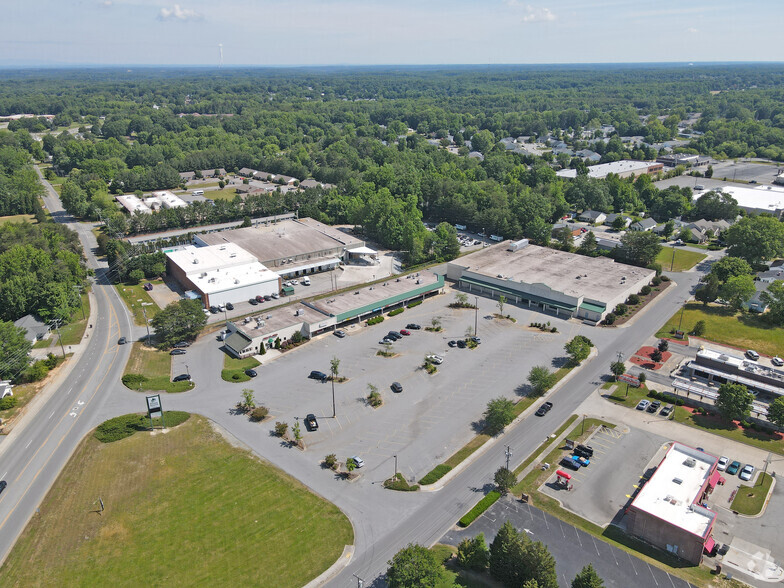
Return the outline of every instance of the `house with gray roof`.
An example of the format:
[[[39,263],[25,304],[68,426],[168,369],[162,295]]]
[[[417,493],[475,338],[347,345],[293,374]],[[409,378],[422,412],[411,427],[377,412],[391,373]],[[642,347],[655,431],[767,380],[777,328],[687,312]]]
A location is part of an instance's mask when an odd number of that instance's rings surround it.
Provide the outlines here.
[[[578,220],[595,224],[601,224],[607,219],[607,215],[601,211],[587,210],[579,214]]]
[[[25,338],[34,343],[40,340],[46,339],[49,335],[50,330],[49,326],[38,317],[31,314],[28,314],[13,322],[15,326],[26,330]]]
[[[656,221],[649,217],[641,220],[630,225],[630,230],[639,231],[650,231],[654,229],[657,225]]]
[[[632,219],[625,215],[616,213],[612,213],[607,215],[603,223],[604,225],[613,226],[614,222],[619,217],[623,217],[625,224],[626,229],[632,224]]]

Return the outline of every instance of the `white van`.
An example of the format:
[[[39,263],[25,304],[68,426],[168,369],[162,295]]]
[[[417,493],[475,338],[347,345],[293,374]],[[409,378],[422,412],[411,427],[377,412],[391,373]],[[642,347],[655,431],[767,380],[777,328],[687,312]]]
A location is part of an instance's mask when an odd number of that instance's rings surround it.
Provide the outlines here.
[[[203,196],[204,194],[204,190],[198,189],[200,190],[194,190],[192,191],[192,195],[197,196]]]
[[[302,278],[301,283],[303,285],[309,286],[311,283],[309,277],[306,276]]]

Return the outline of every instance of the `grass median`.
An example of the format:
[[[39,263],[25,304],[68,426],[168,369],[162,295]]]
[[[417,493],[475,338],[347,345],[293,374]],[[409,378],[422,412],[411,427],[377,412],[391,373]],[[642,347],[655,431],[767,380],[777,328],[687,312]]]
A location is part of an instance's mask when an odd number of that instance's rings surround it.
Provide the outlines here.
[[[16,544],[0,573],[6,586],[132,586],[150,580],[163,585],[216,585],[302,587],[339,559],[345,545],[353,543],[352,525],[337,507],[314,494],[284,472],[227,443],[203,417],[195,416],[164,435],[138,434],[104,445],[90,435],[81,443]],[[101,514],[98,496],[106,508]]]
[[[194,388],[194,383],[190,381],[171,382],[171,355],[167,352],[144,346],[141,342],[133,342],[132,349],[123,377],[123,383],[132,390],[145,391],[162,391],[172,393],[183,392]]]
[[[661,265],[664,271],[682,272],[690,269],[707,257],[708,255],[681,248],[664,246],[657,256],[655,261]]]
[[[235,383],[250,381],[252,378],[245,373],[245,370],[254,368],[261,365],[259,361],[252,357],[241,359],[234,358],[226,354],[224,357],[224,368],[221,373],[221,376],[224,381]]]
[[[732,510],[744,515],[751,516],[755,516],[761,513],[767,499],[773,480],[772,476],[765,473],[760,473],[757,483],[753,486],[740,485],[731,506]]]

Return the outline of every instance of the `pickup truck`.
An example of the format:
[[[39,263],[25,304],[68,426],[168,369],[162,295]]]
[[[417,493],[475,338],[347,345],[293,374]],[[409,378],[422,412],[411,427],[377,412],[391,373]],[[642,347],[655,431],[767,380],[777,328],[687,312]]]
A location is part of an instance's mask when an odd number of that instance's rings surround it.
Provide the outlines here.
[[[318,422],[314,414],[310,413],[305,418],[305,425],[309,431],[316,431],[319,427]]]

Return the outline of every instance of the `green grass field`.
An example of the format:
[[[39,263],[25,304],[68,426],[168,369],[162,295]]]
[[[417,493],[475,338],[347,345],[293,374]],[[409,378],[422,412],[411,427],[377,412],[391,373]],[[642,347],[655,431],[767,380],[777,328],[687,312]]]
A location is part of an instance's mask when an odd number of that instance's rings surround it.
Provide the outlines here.
[[[141,303],[152,304],[148,306],[144,306],[144,313],[145,311],[148,319],[152,319],[160,309],[150,296],[148,292],[142,288],[147,279],[136,285],[119,284],[115,285],[118,293],[124,301],[126,305],[133,315],[135,324],[140,325],[145,324]],[[152,281],[153,285],[161,281]]]
[[[32,223],[36,223],[34,215],[24,214],[19,215],[5,216],[0,217],[0,226],[7,224],[27,222]]]
[[[3,586],[120,586],[155,585],[301,587],[338,560],[345,545],[354,543],[351,523],[336,507],[317,496],[282,471],[229,444],[201,417],[193,415],[188,421],[164,435],[137,434],[114,443],[102,444],[89,435],[79,446],[0,570]],[[98,496],[107,509],[99,514]]]
[[[139,341],[132,343],[132,351],[125,369],[124,374],[143,374],[148,379],[142,384],[141,391],[163,391],[171,393],[183,392],[192,389],[195,385],[189,381],[175,382],[170,381],[173,375],[179,375],[171,373],[171,356],[168,352],[145,346]]]
[[[741,485],[731,505],[731,509],[747,516],[756,516],[761,512],[773,481],[772,477],[767,474],[760,473],[754,486]]]
[[[707,257],[707,255],[676,247],[663,247],[656,259],[656,263],[661,264],[663,271],[681,272],[690,269]],[[673,261],[673,250],[675,253]]]
[[[63,345],[75,345],[80,343],[88,326],[90,307],[89,297],[86,292],[81,294],[81,309],[77,309],[71,316],[68,323],[60,328],[60,334],[62,338]]]
[[[251,369],[260,365],[259,361],[252,357],[241,359],[234,358],[226,354],[224,358],[224,368],[221,373],[222,380],[229,382],[244,382],[252,379],[244,373],[246,369]]]
[[[700,303],[687,303],[683,315],[681,330],[690,333],[699,320],[705,320],[706,330],[702,337],[709,340],[741,349],[753,349],[762,354],[773,356],[781,353],[784,348],[784,329],[773,327],[766,322],[761,315],[735,313],[726,306],[712,304],[705,307]],[[669,337],[671,329],[677,329],[680,322],[680,310],[657,332],[656,337]]]
[[[205,191],[204,197],[208,199],[215,200],[220,199],[229,200],[233,200],[237,195],[236,190],[236,186],[231,186],[216,190],[209,190]]]

